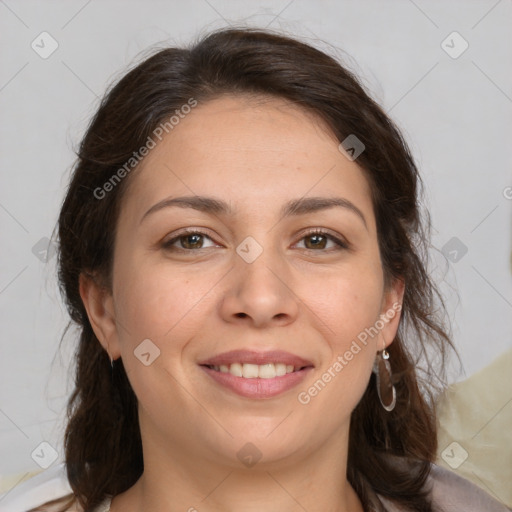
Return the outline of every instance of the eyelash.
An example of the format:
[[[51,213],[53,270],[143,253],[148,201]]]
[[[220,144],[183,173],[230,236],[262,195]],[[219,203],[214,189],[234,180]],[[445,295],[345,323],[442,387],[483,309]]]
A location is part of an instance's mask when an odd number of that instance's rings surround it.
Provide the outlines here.
[[[339,247],[328,249],[311,249],[305,248],[305,250],[313,252],[328,252],[349,249],[349,244],[326,231],[319,229],[313,229],[303,234],[299,241],[311,236],[318,235],[322,236],[335,243]],[[199,251],[208,248],[188,249],[177,247],[173,247],[173,244],[180,240],[183,237],[190,235],[201,235],[208,238],[213,241],[212,237],[207,233],[199,229],[186,229],[176,236],[162,244],[163,248],[170,251],[187,252]]]
[[[349,243],[335,236],[324,230],[315,228],[303,234],[300,240],[311,236],[318,235],[325,237],[328,240],[333,241],[337,246],[336,248],[316,250],[317,249],[305,249],[311,251],[330,252],[334,250],[336,251],[349,249]]]

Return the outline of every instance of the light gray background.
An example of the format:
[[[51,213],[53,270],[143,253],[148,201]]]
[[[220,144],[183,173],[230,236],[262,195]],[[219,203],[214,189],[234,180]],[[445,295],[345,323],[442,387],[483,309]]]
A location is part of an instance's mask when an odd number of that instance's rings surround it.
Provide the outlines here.
[[[284,30],[334,54],[361,75],[371,92],[401,127],[416,157],[426,185],[426,197],[435,229],[433,243],[440,252],[453,236],[467,247],[467,253],[455,263],[435,255],[433,273],[444,280],[441,286],[446,295],[456,343],[459,347],[466,375],[451,371],[451,381],[459,380],[481,369],[510,346],[512,299],[510,275],[511,152],[512,74],[512,2],[508,0],[437,2],[407,0],[380,2],[289,0],[277,1],[193,0],[185,2],[79,1],[39,2],[0,0],[0,44],[3,52],[0,73],[0,152],[1,174],[0,205],[1,246],[0,291],[1,314],[0,401],[0,475],[23,474],[40,469],[30,454],[44,440],[61,452],[63,408],[72,384],[66,367],[74,347],[73,331],[67,334],[60,353],[56,355],[66,318],[55,280],[55,257],[44,263],[31,251],[40,239],[51,235],[80,138],[106,87],[142,51],[154,44],[186,44],[201,33],[233,23]],[[45,60],[30,47],[45,30],[58,42],[58,49]],[[441,45],[456,30],[470,46],[459,58],[450,58]],[[458,51],[462,41],[451,38],[445,44]]]

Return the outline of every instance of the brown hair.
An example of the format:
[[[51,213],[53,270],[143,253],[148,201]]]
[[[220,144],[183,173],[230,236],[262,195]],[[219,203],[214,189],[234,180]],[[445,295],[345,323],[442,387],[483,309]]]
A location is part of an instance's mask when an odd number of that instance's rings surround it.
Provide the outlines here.
[[[159,51],[131,70],[106,94],[81,143],[76,164],[58,222],[59,248],[59,281],[72,321],[79,326],[75,388],[68,405],[69,420],[65,436],[65,455],[68,479],[79,504],[88,512],[107,496],[117,495],[132,486],[143,473],[143,460],[136,399],[120,359],[111,372],[110,359],[94,334],[79,294],[79,274],[94,273],[110,287],[114,237],[121,200],[130,177],[126,177],[101,200],[93,192],[104,185],[145,143],[156,127],[192,98],[202,103],[224,94],[272,95],[292,102],[321,118],[340,142],[353,133],[364,143],[366,149],[356,160],[370,182],[383,269],[388,284],[396,277],[406,282],[398,335],[389,348],[397,393],[396,409],[389,413],[380,406],[373,374],[364,395],[351,416],[348,464],[348,478],[366,505],[368,489],[414,510],[431,510],[424,484],[437,449],[432,382],[444,378],[444,354],[451,343],[438,311],[444,311],[441,299],[426,270],[429,220],[421,217],[419,206],[419,175],[409,149],[395,125],[365,91],[355,76],[330,56],[302,42],[266,31],[251,29],[226,29],[209,34],[189,49],[168,48]],[[418,374],[419,356],[424,362],[425,379]],[[416,460],[404,470],[397,461]],[[442,357],[434,366],[427,353]]]

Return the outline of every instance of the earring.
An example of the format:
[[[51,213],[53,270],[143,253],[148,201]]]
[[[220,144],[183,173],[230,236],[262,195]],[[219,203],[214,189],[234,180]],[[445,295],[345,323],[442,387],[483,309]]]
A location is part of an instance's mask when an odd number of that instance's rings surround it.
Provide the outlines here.
[[[112,370],[113,368],[113,361],[114,361],[110,353],[108,343],[107,344],[107,349],[106,347],[107,354],[110,360],[111,366]]]
[[[380,352],[378,352],[375,361],[373,371],[376,375],[377,389],[379,399],[383,408],[389,412],[394,409],[396,402],[396,391],[392,381],[392,373],[389,361],[389,353],[384,349]]]

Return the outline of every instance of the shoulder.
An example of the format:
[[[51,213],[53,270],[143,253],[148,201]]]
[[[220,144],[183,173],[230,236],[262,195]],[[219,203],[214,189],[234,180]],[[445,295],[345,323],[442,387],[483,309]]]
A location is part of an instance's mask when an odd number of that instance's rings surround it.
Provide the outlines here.
[[[84,512],[83,508],[73,499],[73,495],[69,495],[60,499],[45,503],[38,507],[30,510],[27,512]],[[97,506],[95,507],[93,512],[110,512],[111,498],[107,498]]]
[[[71,494],[58,499],[46,502],[35,508],[30,509],[28,512],[84,512],[82,507],[73,499],[73,495]]]
[[[63,462],[34,475],[16,486],[0,497],[1,501],[1,510],[7,512],[38,512],[42,511],[47,512],[60,512],[64,510],[67,512],[83,512],[79,506],[73,502],[73,493],[67,479],[66,469]]]
[[[452,512],[510,512],[509,508],[486,492],[468,480],[449,470],[433,464],[426,484],[431,495],[435,510],[444,510]]]
[[[470,481],[447,469],[430,463],[430,470],[424,485],[424,490],[430,498],[433,512],[512,512],[507,506]],[[385,510],[389,512],[414,512],[407,507],[401,506],[381,495],[374,495],[378,497],[372,504],[375,510]],[[393,460],[393,464],[405,471],[413,469],[416,465],[417,461],[388,456]]]

